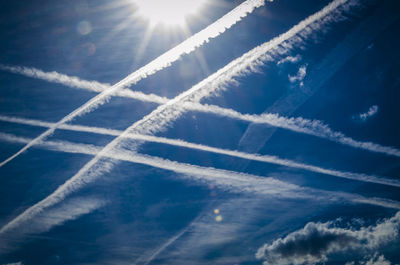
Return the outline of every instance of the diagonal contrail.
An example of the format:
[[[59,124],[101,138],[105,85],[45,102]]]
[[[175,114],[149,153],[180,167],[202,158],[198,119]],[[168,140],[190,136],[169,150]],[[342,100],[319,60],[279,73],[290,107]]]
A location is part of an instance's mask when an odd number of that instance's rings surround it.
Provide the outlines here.
[[[265,124],[277,128],[281,128],[311,135],[356,148],[388,155],[400,157],[400,150],[389,146],[383,146],[376,143],[359,141],[347,136],[340,132],[332,130],[329,126],[325,124],[321,121],[305,119],[301,117],[295,118],[284,117],[277,114],[265,113],[261,115],[256,115],[242,114],[230,109],[226,109],[215,106],[209,106],[186,102],[184,106],[186,110],[198,111],[208,113],[212,113],[217,115],[245,121],[260,125]],[[108,86],[108,84],[102,84],[95,81],[90,81],[82,80],[76,77],[71,77],[54,72],[47,73],[35,68],[31,68],[14,66],[5,66],[0,64],[1,69],[31,77],[46,80],[52,82],[60,83],[72,87],[77,87],[90,90],[96,92],[104,91]],[[114,94],[117,96],[126,97],[148,102],[160,104],[165,104],[170,99],[152,94],[145,94],[141,92],[126,89]],[[324,19],[329,22],[332,19]],[[345,48],[348,49],[348,43]],[[302,37],[306,37],[304,33]]]
[[[115,148],[122,149],[121,140],[131,133],[138,134],[149,134],[157,132],[164,129],[170,123],[181,115],[184,110],[176,107],[181,103],[191,101],[199,101],[215,92],[225,84],[234,80],[233,78],[250,72],[267,61],[273,59],[272,55],[278,55],[286,52],[296,44],[302,43],[304,38],[312,35],[312,31],[319,30],[331,22],[336,21],[335,16],[349,9],[357,3],[357,1],[347,0],[335,0],[320,11],[302,21],[285,33],[257,47],[240,57],[230,63],[193,87],[167,102],[166,104],[160,106],[148,115],[133,124],[101,150],[101,151],[72,177],[58,188],[51,194],[26,210],[6,225],[0,231],[8,230],[11,227],[15,227],[29,220],[47,208],[60,202],[67,196],[91,182],[97,179],[101,175],[113,168],[114,162],[109,159],[105,159]],[[101,159],[105,160],[99,166],[98,163]],[[191,168],[186,174],[192,174]],[[134,151],[137,146],[133,146]]]
[[[92,92],[101,93],[110,88],[111,84],[101,83],[97,81],[92,81],[84,80],[78,77],[74,76],[70,76],[53,71],[54,72],[45,72],[42,70],[33,67],[17,66],[12,66],[0,64],[0,70],[22,75],[28,77],[47,81],[53,83],[60,84],[68,87],[81,89],[90,91]],[[146,94],[139,91],[133,91],[129,89],[125,89],[115,92],[114,96],[125,97],[147,102],[162,104],[166,103],[168,100],[167,98],[158,96],[154,94]]]
[[[140,164],[182,174],[182,178],[203,182],[211,183],[221,188],[230,192],[239,193],[247,192],[274,196],[279,198],[300,199],[310,199],[317,198],[329,200],[343,199],[357,203],[363,203],[381,206],[389,208],[400,209],[400,204],[399,202],[381,198],[367,198],[362,196],[340,192],[336,192],[326,191],[303,187],[269,177],[260,176],[244,173],[209,167],[205,167],[173,161],[157,157],[126,151],[116,151],[103,156],[111,159]],[[96,156],[104,148],[89,144],[80,144],[64,141],[45,141],[36,146],[42,148],[54,151],[68,153],[75,153]],[[22,143],[29,141],[30,139],[7,134],[0,134],[3,140]],[[0,234],[17,226],[14,221],[5,226],[0,230]]]
[[[390,179],[378,176],[343,171],[323,168],[309,164],[301,163],[271,155],[262,155],[232,150],[218,148],[205,145],[187,142],[179,139],[173,139],[148,135],[130,133],[126,135],[126,138],[134,140],[144,141],[165,144],[202,151],[225,155],[233,157],[262,162],[294,168],[337,177],[372,183],[397,187],[400,187],[400,182],[394,179]],[[120,136],[124,131],[103,128],[64,124],[60,129],[72,131],[85,132],[113,136]],[[6,121],[35,126],[46,127],[51,127],[52,123],[27,119],[0,116],[0,121]],[[0,133],[0,139],[10,139],[4,134]]]
[[[281,128],[318,137],[352,147],[378,153],[400,157],[400,150],[389,146],[383,146],[379,144],[371,142],[365,142],[353,139],[340,132],[335,131],[321,121],[317,120],[311,120],[300,117],[295,118],[282,116],[278,114],[266,113],[259,115],[243,114],[233,110],[212,105],[204,105],[194,102],[186,102],[181,105],[187,110],[214,114],[220,116],[227,117],[252,123],[255,125],[268,125],[277,128]],[[46,73],[36,68],[32,68],[13,66],[4,66],[0,64],[0,69],[4,69],[13,72],[36,78],[36,77],[53,82],[60,83],[72,87],[78,87],[97,92],[103,91],[109,87],[105,84],[95,85],[99,82],[82,80],[76,77],[72,77],[54,72]],[[158,104],[166,104],[170,99],[152,94],[145,94],[141,92],[124,89],[114,95]],[[43,126],[51,128],[55,126],[55,123],[51,126]],[[63,128],[65,124],[63,124],[58,127]]]
[[[195,34],[149,63],[131,74],[116,84],[105,90],[57,122],[54,126],[38,136],[12,156],[0,163],[0,168],[33,146],[51,135],[59,126],[68,122],[79,116],[91,111],[95,109],[106,102],[111,96],[124,88],[128,87],[153,74],[169,66],[174,62],[178,60],[182,55],[190,53],[207,42],[211,39],[217,37],[235,24],[241,20],[255,9],[265,4],[265,0],[247,0],[238,6],[218,20],[199,32]]]

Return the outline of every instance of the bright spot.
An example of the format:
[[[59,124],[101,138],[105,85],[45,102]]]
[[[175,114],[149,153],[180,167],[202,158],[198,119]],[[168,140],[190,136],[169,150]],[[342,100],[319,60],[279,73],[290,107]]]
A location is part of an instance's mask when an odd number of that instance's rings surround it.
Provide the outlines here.
[[[219,209],[215,209],[214,211],[214,215],[215,213],[216,215],[220,213],[220,210]]]
[[[214,219],[218,222],[221,222],[223,218],[221,217],[223,216],[219,215]]]
[[[140,16],[148,20],[151,25],[153,26],[157,24],[169,25],[182,26],[185,24],[185,18],[190,15],[195,14],[204,5],[207,0],[141,0],[133,0],[134,4],[138,7],[138,12]]]
[[[78,23],[77,30],[81,35],[85,35],[89,34],[92,30],[92,26],[91,26],[90,22],[86,21],[82,21]]]

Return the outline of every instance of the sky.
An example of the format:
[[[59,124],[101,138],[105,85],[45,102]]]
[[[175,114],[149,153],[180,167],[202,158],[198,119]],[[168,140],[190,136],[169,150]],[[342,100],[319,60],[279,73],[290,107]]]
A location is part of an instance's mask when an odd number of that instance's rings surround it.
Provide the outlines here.
[[[147,264],[230,264],[234,265],[311,264],[379,265],[400,264],[400,156],[399,53],[400,4],[395,0],[238,0],[206,0],[193,3],[182,0],[159,1],[155,0],[61,0],[57,1],[40,0],[36,1],[0,1],[0,265],[61,264]]]

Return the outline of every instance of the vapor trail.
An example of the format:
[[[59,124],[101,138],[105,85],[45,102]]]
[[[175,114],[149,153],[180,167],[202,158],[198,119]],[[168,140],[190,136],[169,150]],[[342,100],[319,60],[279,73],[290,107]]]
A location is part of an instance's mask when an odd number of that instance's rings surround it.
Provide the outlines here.
[[[12,66],[0,64],[0,70],[7,71],[15,74],[19,74],[25,76],[50,82],[60,84],[68,87],[81,89],[90,91],[92,92],[101,93],[110,88],[112,85],[105,83],[101,83],[97,81],[92,81],[84,80],[78,77],[74,76],[70,76],[53,71],[51,72],[46,72],[42,70],[32,67],[18,66]],[[115,92],[114,96],[130,98],[142,101],[160,104],[164,104],[169,99],[162,97],[158,96],[154,94],[147,94],[137,91],[133,91],[129,89],[126,89]]]
[[[182,174],[182,178],[213,184],[220,188],[231,192],[238,193],[247,192],[275,196],[279,198],[300,199],[313,199],[317,198],[330,200],[345,199],[353,202],[371,204],[391,208],[400,209],[400,203],[395,201],[379,198],[372,199],[352,194],[340,192],[331,192],[302,187],[289,183],[275,179],[272,177],[266,177],[226,170],[200,166],[173,161],[157,157],[124,151],[110,153],[103,156],[111,159],[140,164]],[[83,154],[95,156],[104,148],[88,144],[78,144],[65,141],[45,141],[36,146],[58,152]],[[0,134],[0,138],[4,140],[22,143],[29,141],[30,139],[7,134]],[[13,228],[17,224],[16,220],[21,221],[26,215],[26,211],[24,213],[5,226],[0,231],[0,235],[5,231]]]
[[[352,147],[369,151],[393,156],[400,157],[400,150],[389,146],[383,146],[379,144],[371,142],[367,142],[356,140],[343,134],[342,132],[332,130],[330,127],[319,120],[312,120],[299,117],[288,117],[280,116],[279,114],[265,113],[259,115],[243,114],[231,109],[227,109],[212,105],[203,105],[196,103],[188,103],[190,102],[182,104],[182,107],[191,110],[215,114],[223,117],[227,117],[256,124],[264,124],[296,132],[310,135]]]
[[[187,110],[214,114],[220,116],[227,117],[252,123],[259,124],[266,124],[275,127],[286,129],[297,132],[311,135],[356,148],[378,153],[400,157],[400,150],[392,147],[384,146],[376,143],[359,141],[347,136],[340,132],[335,131],[330,128],[321,121],[305,119],[301,117],[294,118],[281,116],[277,114],[264,113],[260,115],[242,114],[230,109],[223,108],[212,105],[203,105],[193,102],[186,102],[181,105]],[[19,73],[29,76],[34,77],[38,76],[51,82],[61,83],[68,86],[75,87],[86,88],[95,92],[101,92],[107,89],[107,84],[102,84],[95,81],[90,81],[82,80],[76,77],[71,77],[54,72],[46,73],[38,69],[32,68],[4,66],[0,64],[0,69],[6,69],[12,72]],[[170,99],[152,94],[145,94],[141,92],[125,89],[114,94],[121,97],[132,98],[137,100],[159,104],[166,104]],[[52,126],[42,126],[51,128],[57,125],[52,123]],[[57,128],[65,128],[63,123]],[[8,119],[6,117],[0,117],[0,120]]]
[[[277,114],[266,113],[259,115],[242,114],[230,109],[226,109],[210,105],[203,105],[193,102],[187,102],[182,104],[186,110],[196,111],[214,114],[257,124],[264,124],[297,132],[311,135],[356,148],[378,153],[400,157],[400,150],[389,146],[383,146],[377,143],[360,141],[347,136],[340,132],[333,130],[321,121],[305,119],[301,117],[296,118],[284,117]],[[342,5],[342,13],[357,2],[352,1],[334,1],[331,5],[300,23],[304,28],[304,32],[301,32],[300,37],[291,39],[281,45],[278,53],[283,53],[288,50],[291,46],[301,43],[302,38],[306,38],[324,25],[335,20],[335,15],[338,11],[337,9]],[[5,66],[0,64],[0,69],[22,74],[28,76],[64,84],[68,86],[88,89],[97,92],[102,92],[108,85],[99,83],[95,81],[89,81],[81,80],[76,77],[71,77],[54,72],[46,73],[38,69],[33,68]],[[128,89],[120,91],[115,95],[119,96],[133,98],[138,100],[160,104],[165,104],[170,99],[152,94],[146,94]],[[249,69],[253,69],[260,65],[260,61],[248,66]],[[277,51],[273,49],[268,52],[272,57],[276,55]],[[201,95],[196,97],[193,101],[198,101],[205,96]],[[317,24],[316,18],[322,18]],[[264,60],[268,60],[266,53]],[[303,26],[308,23],[312,25]],[[334,14],[327,15],[330,12]],[[223,87],[222,83],[219,88]]]
[[[98,165],[99,160],[109,156],[114,149],[122,149],[121,140],[126,138],[128,134],[151,134],[165,129],[167,125],[180,116],[184,111],[181,107],[177,107],[180,103],[193,101],[197,102],[215,92],[224,85],[235,80],[234,78],[245,74],[257,69],[257,67],[269,60],[273,59],[272,55],[278,55],[286,52],[291,49],[293,45],[302,43],[304,38],[310,36],[316,30],[320,29],[331,22],[336,20],[335,16],[342,14],[342,12],[351,8],[355,3],[351,0],[335,0],[320,11],[304,20],[285,33],[264,44],[257,47],[240,57],[230,63],[193,87],[179,95],[165,104],[160,106],[141,120],[133,124],[106,146],[71,178],[66,182],[60,186],[51,194],[26,210],[5,226],[0,232],[8,227],[15,227],[35,216],[40,212],[53,205],[61,201],[67,196],[91,182],[95,180],[101,175],[108,171],[114,166],[114,162],[109,159]],[[136,150],[136,144],[133,146],[124,145],[132,150]],[[190,170],[184,174],[197,174]]]
[[[21,154],[53,133],[59,126],[68,122],[79,116],[91,111],[103,104],[113,95],[124,88],[128,87],[153,74],[169,66],[183,55],[188,54],[209,41],[209,40],[218,36],[241,20],[255,9],[265,4],[265,0],[247,0],[225,15],[201,31],[195,34],[180,44],[166,52],[157,58],[120,81],[116,84],[105,90],[66,116],[55,124],[54,127],[50,128],[27,144],[15,154],[0,163],[0,168]]]
[[[327,169],[312,165],[296,162],[292,160],[285,159],[270,155],[262,155],[243,152],[235,150],[230,150],[213,147],[205,145],[187,142],[179,139],[173,139],[148,135],[136,134],[130,134],[125,135],[129,139],[165,144],[175,146],[223,155],[250,160],[274,164],[313,172],[342,178],[391,186],[400,187],[400,182],[394,179],[390,179],[371,175],[342,171],[331,169]],[[113,136],[117,136],[122,135],[123,131],[95,127],[91,127],[79,125],[72,125],[64,124],[59,128],[66,130],[99,134]],[[35,126],[46,127],[51,127],[52,123],[45,122],[34,120],[0,116],[0,121],[16,122],[17,123]],[[4,136],[0,132],[0,140]]]

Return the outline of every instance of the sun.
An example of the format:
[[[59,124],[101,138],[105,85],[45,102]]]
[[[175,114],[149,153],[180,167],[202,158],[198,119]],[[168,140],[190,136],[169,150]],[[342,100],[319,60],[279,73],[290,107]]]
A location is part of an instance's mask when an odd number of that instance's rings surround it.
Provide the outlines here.
[[[153,26],[157,25],[174,26],[184,26],[186,18],[190,15],[196,14],[200,9],[208,0],[133,0],[133,1],[137,8],[138,15],[143,18],[147,20]]]

